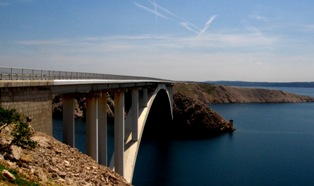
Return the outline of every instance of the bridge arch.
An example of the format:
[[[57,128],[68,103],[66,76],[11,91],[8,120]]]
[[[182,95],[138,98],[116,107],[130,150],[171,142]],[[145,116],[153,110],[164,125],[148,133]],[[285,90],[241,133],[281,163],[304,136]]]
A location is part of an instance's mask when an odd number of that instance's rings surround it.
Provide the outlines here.
[[[132,181],[135,165],[140,144],[143,134],[145,126],[149,118],[154,118],[160,114],[166,114],[163,120],[166,121],[172,120],[173,116],[172,109],[173,95],[172,91],[172,87],[168,87],[164,84],[160,84],[154,91],[151,95],[147,103],[147,107],[143,108],[138,120],[138,141],[132,142],[130,135],[127,141],[130,145],[127,145],[124,156],[125,160],[125,168],[124,175],[125,179],[131,183]]]
[[[144,124],[143,127],[145,127],[147,120],[149,117],[153,117],[159,113],[162,112],[164,115],[165,113],[167,118],[168,116],[168,119],[172,119],[173,118],[172,107],[172,96],[173,98],[172,88],[168,88],[163,84],[164,85],[159,85],[155,90],[148,101],[147,106],[147,113],[143,113],[145,114]]]

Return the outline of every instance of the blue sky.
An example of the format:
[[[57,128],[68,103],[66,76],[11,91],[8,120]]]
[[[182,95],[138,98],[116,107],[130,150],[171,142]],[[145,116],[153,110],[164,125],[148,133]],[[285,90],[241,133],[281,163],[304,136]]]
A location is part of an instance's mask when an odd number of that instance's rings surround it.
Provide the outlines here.
[[[310,0],[297,1],[293,0],[267,0],[263,1],[253,0],[117,0],[53,0],[0,0],[0,66],[57,70],[145,76],[162,78],[174,80],[190,80],[194,81],[217,80],[270,81],[314,81],[314,1]]]

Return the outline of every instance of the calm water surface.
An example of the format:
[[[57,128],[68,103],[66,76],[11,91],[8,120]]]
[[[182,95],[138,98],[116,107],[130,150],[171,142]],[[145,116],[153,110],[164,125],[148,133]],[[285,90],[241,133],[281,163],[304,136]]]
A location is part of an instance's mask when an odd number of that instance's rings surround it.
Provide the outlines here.
[[[204,140],[177,140],[173,139],[167,142],[163,142],[151,140],[142,142],[137,162],[133,183],[135,185],[314,185],[314,109],[314,103],[307,103],[305,104],[241,104],[209,105],[215,110],[227,119],[234,119],[237,130],[232,134],[228,134],[215,138]],[[305,92],[314,93],[313,89],[299,89],[289,92]]]
[[[135,185],[248,185],[314,185],[314,103],[307,103],[303,104],[239,104],[209,105],[215,110],[227,119],[234,119],[234,124],[237,129],[233,134],[227,134],[214,138],[203,140],[182,140],[170,139],[160,140],[148,138],[144,139],[141,144],[135,169],[133,183]],[[76,143],[81,151],[85,153],[85,123],[79,120],[76,125],[76,134],[78,138]],[[62,140],[61,129],[62,125],[60,121],[54,120],[54,136]],[[301,93],[308,95],[314,95],[314,90],[310,88],[298,88],[289,92]],[[112,127],[109,132],[112,141]],[[278,88],[285,91],[284,88]]]

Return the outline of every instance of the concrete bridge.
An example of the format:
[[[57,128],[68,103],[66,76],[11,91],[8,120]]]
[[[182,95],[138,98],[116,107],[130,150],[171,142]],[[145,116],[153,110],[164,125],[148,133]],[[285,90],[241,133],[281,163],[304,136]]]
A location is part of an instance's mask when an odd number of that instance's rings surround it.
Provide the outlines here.
[[[133,173],[140,143],[147,118],[151,114],[160,114],[159,119],[172,120],[172,90],[173,82],[171,81],[153,78],[102,74],[40,70],[10,68],[0,67],[0,103],[3,108],[13,108],[27,116],[32,118],[32,125],[34,129],[52,135],[52,101],[55,95],[62,96],[63,104],[63,142],[75,148],[75,124],[74,115],[75,97],[86,97],[86,153],[101,164],[108,166],[127,179],[127,181],[132,182]],[[108,161],[107,140],[107,97],[108,93],[113,94],[115,106],[114,113],[114,154],[112,159]],[[159,113],[150,113],[154,111]]]

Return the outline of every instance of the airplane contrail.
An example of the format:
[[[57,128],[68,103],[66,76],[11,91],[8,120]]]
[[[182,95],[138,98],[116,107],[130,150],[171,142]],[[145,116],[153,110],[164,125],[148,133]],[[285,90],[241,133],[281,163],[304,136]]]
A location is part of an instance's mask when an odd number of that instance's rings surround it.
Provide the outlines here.
[[[155,11],[156,13],[157,11],[157,6],[155,0],[153,2],[153,3]],[[155,15],[155,20],[157,25],[157,15]]]
[[[199,34],[199,30],[201,30],[194,25],[188,22],[182,22],[180,23],[181,25],[182,26],[188,30],[193,32],[197,34]]]
[[[149,12],[155,14],[153,15],[158,16],[165,19],[171,20],[173,20],[168,17],[162,14],[161,14],[158,12],[154,10],[140,4],[136,3],[134,3],[136,6]]]
[[[160,11],[161,10],[170,16],[174,19],[178,19],[176,20],[181,23],[179,24],[188,30],[191,31],[195,33],[199,33],[199,31],[200,29],[193,24],[183,18],[179,16],[167,9],[156,3],[155,0],[154,1],[154,2],[152,1],[148,1],[156,7],[157,10],[157,7]]]
[[[198,37],[199,37],[205,33],[208,29],[209,28],[211,23],[214,21],[217,16],[215,15],[211,16],[210,18],[206,23],[203,29],[199,31]]]
[[[185,20],[175,14],[169,10],[161,6],[156,3],[155,2],[155,0],[154,1],[153,3],[152,1],[148,1],[156,7],[156,10],[158,8],[171,16],[178,19],[183,20]]]
[[[195,33],[199,36],[196,37],[199,37],[205,33],[209,28],[211,24],[216,18],[217,16],[215,15],[211,16],[207,22],[206,22],[204,27],[201,29],[196,26],[183,18],[179,16],[167,9],[157,4],[155,0],[151,0],[149,1],[154,7],[154,9],[151,9],[143,5],[136,3],[134,3],[136,6],[149,12],[154,14],[156,17],[156,24],[157,22],[157,17],[159,17],[176,22],[177,22],[183,27],[186,29]],[[157,10],[159,10],[163,13],[161,13]]]

